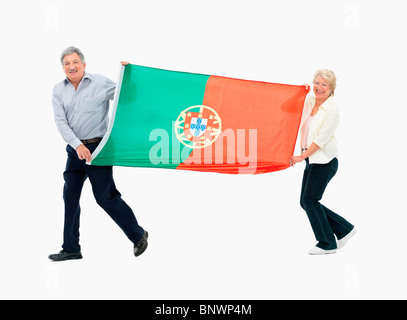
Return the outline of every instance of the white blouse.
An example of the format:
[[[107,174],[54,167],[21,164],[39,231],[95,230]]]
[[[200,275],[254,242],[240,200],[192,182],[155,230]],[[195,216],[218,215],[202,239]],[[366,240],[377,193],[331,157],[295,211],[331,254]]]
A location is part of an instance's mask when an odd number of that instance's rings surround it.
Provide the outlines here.
[[[329,162],[338,155],[337,146],[337,140],[335,136],[335,132],[339,122],[339,110],[334,102],[332,97],[330,97],[320,106],[318,111],[309,125],[308,136],[306,140],[306,146],[309,147],[313,142],[321,148],[309,157],[310,164],[314,163],[325,164]],[[315,106],[316,100],[314,96],[308,96],[305,101],[301,123],[301,132],[300,130],[301,137],[300,141],[302,142],[303,129],[314,106]]]

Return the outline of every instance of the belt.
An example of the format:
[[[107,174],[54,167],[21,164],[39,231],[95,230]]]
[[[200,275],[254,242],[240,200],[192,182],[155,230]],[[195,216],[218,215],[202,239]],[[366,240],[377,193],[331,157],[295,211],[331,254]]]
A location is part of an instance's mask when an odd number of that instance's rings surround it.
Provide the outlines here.
[[[84,145],[94,143],[100,142],[103,139],[101,138],[92,138],[94,139],[81,140],[81,141]]]

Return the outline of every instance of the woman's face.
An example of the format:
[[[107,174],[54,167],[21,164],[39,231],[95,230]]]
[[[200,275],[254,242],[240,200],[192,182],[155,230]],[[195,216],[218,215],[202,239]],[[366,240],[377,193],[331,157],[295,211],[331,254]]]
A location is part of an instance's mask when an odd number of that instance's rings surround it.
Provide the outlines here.
[[[315,78],[313,90],[315,95],[318,100],[326,100],[330,97],[331,93],[331,89],[330,89],[329,85],[323,77],[319,76],[316,79]]]

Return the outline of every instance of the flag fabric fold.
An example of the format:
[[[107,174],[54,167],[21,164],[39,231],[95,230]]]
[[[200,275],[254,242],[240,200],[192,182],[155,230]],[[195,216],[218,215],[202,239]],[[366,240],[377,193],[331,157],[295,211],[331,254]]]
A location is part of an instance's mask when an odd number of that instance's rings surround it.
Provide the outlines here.
[[[108,131],[99,146],[92,155],[91,165],[104,165],[161,168],[235,174],[255,174],[271,172],[289,168],[289,159],[293,154],[300,124],[304,102],[308,91],[302,86],[253,81],[144,67],[130,64],[122,68],[116,92]]]

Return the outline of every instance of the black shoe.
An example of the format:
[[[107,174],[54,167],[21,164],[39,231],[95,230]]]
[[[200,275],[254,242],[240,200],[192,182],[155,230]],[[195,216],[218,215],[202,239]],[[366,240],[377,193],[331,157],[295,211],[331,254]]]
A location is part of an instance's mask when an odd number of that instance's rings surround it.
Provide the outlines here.
[[[141,255],[147,248],[148,244],[147,240],[148,238],[148,233],[149,232],[145,231],[142,237],[139,241],[134,244],[134,254],[136,257]]]
[[[81,252],[69,253],[68,253],[63,250],[57,254],[53,254],[49,255],[49,259],[55,261],[56,261],[75,260],[83,258]]]

